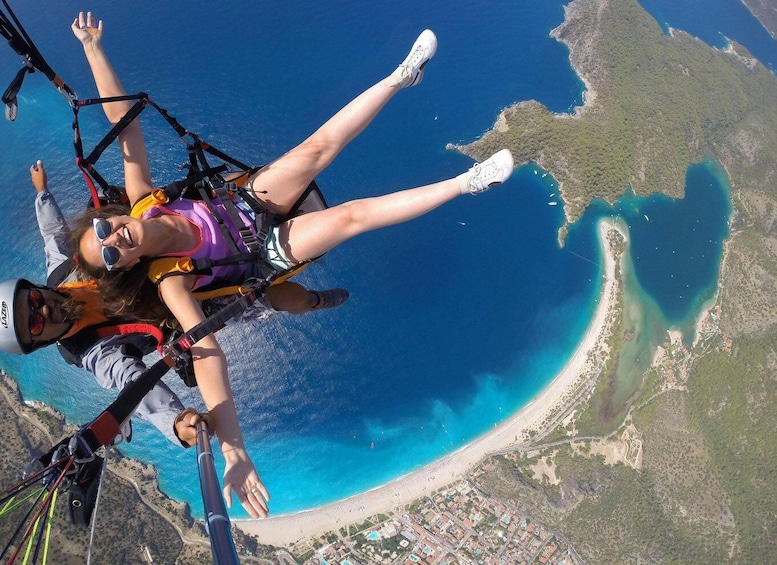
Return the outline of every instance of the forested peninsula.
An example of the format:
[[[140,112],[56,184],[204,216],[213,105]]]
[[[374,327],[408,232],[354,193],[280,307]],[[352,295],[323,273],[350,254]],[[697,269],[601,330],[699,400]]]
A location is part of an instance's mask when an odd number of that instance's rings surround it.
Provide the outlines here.
[[[553,175],[561,186],[568,222],[574,222],[594,197],[613,202],[629,187],[640,196],[659,191],[674,197],[682,197],[686,168],[710,155],[724,164],[734,187],[769,192],[768,181],[774,173],[777,154],[777,114],[770,111],[777,100],[776,78],[741,46],[733,42],[727,50],[716,50],[685,33],[673,30],[670,36],[633,0],[622,2],[576,1],[567,6],[565,22],[550,34],[569,47],[571,63],[585,84],[584,103],[573,115],[551,113],[537,101],[522,102],[504,111],[493,130],[471,145],[458,148],[470,155],[483,158],[499,147],[511,147],[517,163],[533,161]]]

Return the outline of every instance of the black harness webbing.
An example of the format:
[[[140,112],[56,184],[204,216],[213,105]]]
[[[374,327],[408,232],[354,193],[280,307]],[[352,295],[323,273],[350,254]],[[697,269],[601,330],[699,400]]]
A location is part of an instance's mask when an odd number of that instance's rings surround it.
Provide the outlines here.
[[[250,253],[257,255],[264,241],[257,239],[251,227],[247,225],[240,216],[231,195],[236,192],[237,186],[233,183],[227,183],[220,174],[210,176],[210,188],[222,204],[232,223],[238,231],[242,241]],[[204,185],[200,182],[197,186],[200,194],[212,214],[217,220],[220,229],[230,248],[230,252],[233,256],[241,253],[227,227],[222,216],[214,207]],[[206,169],[210,168],[201,142],[197,139],[191,148],[190,159],[197,159],[190,164],[194,170],[198,164]],[[249,171],[248,167],[242,170]]]
[[[119,135],[142,111],[148,102],[148,96],[144,93],[137,93],[139,94],[93,99],[79,100],[76,105],[76,113],[79,108],[95,104],[103,104],[117,101],[138,100],[130,109],[112,128],[96,146],[90,154],[83,159],[85,163],[94,164],[100,157],[107,147],[111,145]]]
[[[137,118],[146,107],[151,106],[157,111],[176,133],[186,146],[188,157],[188,172],[185,178],[172,183],[165,190],[171,194],[177,191],[177,196],[207,179],[224,182],[220,175],[227,170],[227,164],[235,167],[244,172],[259,170],[255,167],[251,167],[219,150],[200,139],[198,135],[186,129],[168,111],[157,104],[144,91],[133,95],[77,100],[73,103],[74,119],[72,126],[74,131],[74,147],[76,154],[76,161],[83,174],[92,195],[93,203],[98,208],[100,204],[96,184],[100,188],[107,199],[112,202],[125,200],[122,189],[108,183],[96,169],[95,165],[103,153],[133,120]],[[135,104],[129,110],[96,145],[89,155],[84,154],[79,122],[79,109],[83,107],[111,102],[135,100]],[[205,153],[215,156],[226,164],[211,168],[206,158]],[[211,193],[207,198],[201,194],[202,199],[206,202],[215,196]],[[177,188],[173,191],[169,191],[174,184]]]
[[[43,73],[55,86],[72,107],[77,97],[76,93],[57,75],[45,60],[21,24],[6,0],[1,0],[6,12],[0,10],[0,35],[6,39],[13,50],[22,57],[23,65],[3,94],[2,100],[6,107],[6,117],[11,121],[15,120],[18,106],[17,96],[22,86],[25,76],[36,71]]]
[[[197,187],[203,202],[215,220],[228,246],[231,255],[236,255],[240,252],[234,239],[230,233],[222,214],[214,207],[206,188],[202,184],[198,184]],[[232,220],[235,227],[239,230],[245,226],[243,221],[235,214],[229,214],[230,207],[224,202],[230,198],[226,195],[226,190],[221,179],[214,179],[215,183],[211,180],[211,185],[214,190],[216,198],[223,203],[228,215]],[[241,237],[244,235],[241,230]]]

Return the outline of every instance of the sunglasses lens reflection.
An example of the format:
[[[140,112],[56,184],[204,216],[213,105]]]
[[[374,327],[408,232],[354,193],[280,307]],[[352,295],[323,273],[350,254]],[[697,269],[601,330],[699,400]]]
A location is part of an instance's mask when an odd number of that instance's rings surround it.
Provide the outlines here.
[[[117,248],[113,247],[102,247],[102,257],[105,264],[108,269],[114,266],[120,259],[120,254]]]
[[[44,297],[40,291],[33,289],[29,291],[29,302],[31,306],[37,309],[41,308],[45,303]]]
[[[102,219],[93,219],[93,227],[96,235],[100,243],[111,235],[113,231],[112,226],[108,220]]]
[[[43,315],[39,312],[33,312],[30,317],[29,324],[29,328],[31,336],[35,337],[40,335],[43,331],[45,326],[45,320]]]

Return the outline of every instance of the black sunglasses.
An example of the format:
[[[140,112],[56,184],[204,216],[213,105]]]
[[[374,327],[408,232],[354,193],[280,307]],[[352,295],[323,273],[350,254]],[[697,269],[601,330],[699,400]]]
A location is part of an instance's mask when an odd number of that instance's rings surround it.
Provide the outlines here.
[[[95,234],[102,246],[102,258],[107,270],[111,271],[121,258],[120,252],[117,248],[110,246],[106,246],[102,243],[113,233],[113,228],[110,222],[106,219],[101,219],[95,218],[92,223]]]

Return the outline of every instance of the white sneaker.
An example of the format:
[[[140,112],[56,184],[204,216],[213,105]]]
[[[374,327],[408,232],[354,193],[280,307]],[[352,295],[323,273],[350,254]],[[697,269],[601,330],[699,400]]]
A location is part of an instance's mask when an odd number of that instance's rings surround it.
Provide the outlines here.
[[[437,39],[434,33],[430,30],[426,29],[418,37],[405,60],[391,75],[396,77],[401,88],[411,87],[421,83],[424,73],[424,69],[429,60],[434,56],[437,48]]]
[[[493,186],[502,183],[510,177],[514,169],[514,163],[512,155],[508,149],[503,149],[493,155],[481,163],[477,163],[466,172],[457,177],[462,193],[478,194],[487,190]]]

